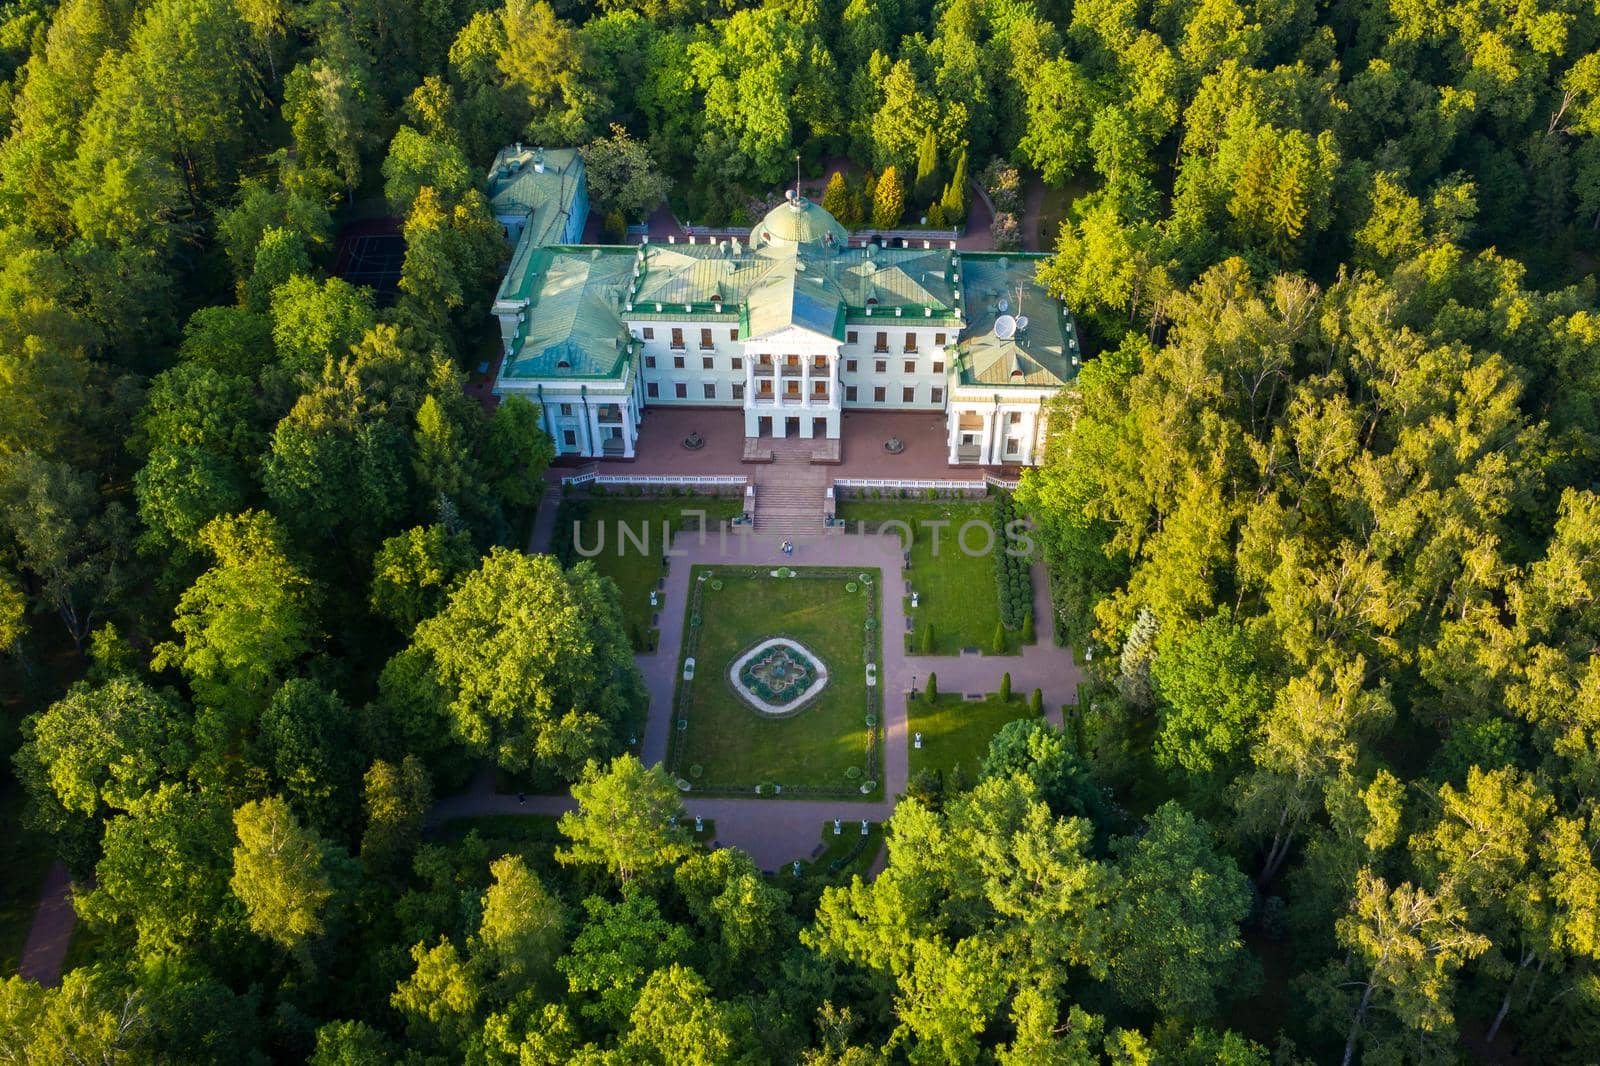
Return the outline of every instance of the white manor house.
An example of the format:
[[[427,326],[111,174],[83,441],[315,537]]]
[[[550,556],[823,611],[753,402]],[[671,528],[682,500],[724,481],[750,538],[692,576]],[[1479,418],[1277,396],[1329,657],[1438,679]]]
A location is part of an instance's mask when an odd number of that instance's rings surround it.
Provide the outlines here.
[[[1049,398],[1075,381],[1081,357],[1071,314],[1034,281],[1037,254],[957,251],[952,241],[904,238],[852,246],[848,231],[821,207],[792,192],[743,238],[705,239],[625,246],[579,244],[588,210],[582,159],[573,149],[547,150],[514,146],[500,151],[489,176],[490,201],[516,250],[494,304],[504,352],[492,391],[501,396],[520,395],[538,403],[559,455],[632,459],[643,412],[661,406],[742,409],[747,452],[758,452],[762,438],[814,438],[819,459],[837,458],[842,410],[944,412],[949,464],[1026,465],[1039,461],[1047,425]]]

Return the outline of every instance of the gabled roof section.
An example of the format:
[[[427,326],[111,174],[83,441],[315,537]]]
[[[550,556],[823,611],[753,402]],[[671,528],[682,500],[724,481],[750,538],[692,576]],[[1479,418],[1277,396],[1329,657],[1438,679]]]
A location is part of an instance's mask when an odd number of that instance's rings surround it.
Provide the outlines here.
[[[521,314],[513,349],[499,373],[505,378],[616,377],[623,373],[631,351],[631,338],[620,312],[635,261],[631,249],[606,247],[558,247],[535,249],[529,261],[531,297]]]
[[[583,176],[583,162],[578,150],[533,148],[518,144],[500,149],[488,174],[488,193],[492,211],[497,217],[527,216],[523,238],[538,246],[553,243],[560,238],[573,211]]]
[[[959,258],[966,323],[959,337],[957,371],[961,385],[1053,387],[1067,384],[1077,378],[1079,346],[1074,323],[1061,304],[1049,296],[1035,279],[1035,267],[1043,255],[964,253]]]

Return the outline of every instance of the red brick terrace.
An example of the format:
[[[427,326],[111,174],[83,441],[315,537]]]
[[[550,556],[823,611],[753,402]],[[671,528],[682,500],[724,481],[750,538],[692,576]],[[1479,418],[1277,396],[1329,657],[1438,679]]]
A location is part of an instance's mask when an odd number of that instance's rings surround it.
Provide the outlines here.
[[[743,411],[731,408],[677,408],[657,407],[646,410],[633,460],[593,460],[568,456],[558,461],[552,477],[591,467],[618,475],[706,475],[751,473],[754,465],[742,462],[745,441]],[[985,472],[1011,477],[1018,476],[1016,467],[950,466],[944,413],[848,411],[841,415],[841,463],[820,467],[830,478],[866,478],[979,480]],[[698,451],[683,448],[682,439],[697,431],[706,443]],[[883,445],[891,437],[897,437],[906,445],[902,453],[890,454]]]

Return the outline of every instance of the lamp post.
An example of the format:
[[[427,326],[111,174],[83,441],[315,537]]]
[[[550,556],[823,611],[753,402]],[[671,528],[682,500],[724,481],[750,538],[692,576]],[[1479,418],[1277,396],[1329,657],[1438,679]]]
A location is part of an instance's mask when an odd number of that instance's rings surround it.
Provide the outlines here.
[[[915,701],[917,694],[917,685],[915,672],[911,676],[911,683],[910,700]]]

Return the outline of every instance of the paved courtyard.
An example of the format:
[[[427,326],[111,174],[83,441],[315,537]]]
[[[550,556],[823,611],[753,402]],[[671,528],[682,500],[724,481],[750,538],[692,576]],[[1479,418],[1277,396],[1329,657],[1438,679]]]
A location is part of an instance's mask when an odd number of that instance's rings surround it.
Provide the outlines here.
[[[794,558],[781,554],[780,538],[699,536],[679,533],[674,543],[664,602],[678,608],[662,612],[658,651],[635,657],[651,696],[642,754],[647,765],[663,762],[667,749],[690,570],[694,566],[719,564],[878,567],[883,574],[883,654],[880,680],[884,693],[884,801],[758,799],[685,797],[688,814],[715,820],[718,843],[742,848],[764,869],[772,870],[792,859],[809,857],[819,844],[822,826],[838,817],[848,825],[864,820],[885,821],[892,812],[895,798],[907,789],[909,760],[905,695],[935,670],[942,693],[983,693],[997,690],[1002,672],[1011,672],[1013,691],[1024,693],[1040,687],[1052,722],[1061,725],[1061,706],[1075,702],[1080,673],[1069,651],[1042,640],[1015,657],[919,656],[904,652],[905,615],[901,593],[905,586],[898,540],[893,536],[833,535],[797,538]],[[531,796],[521,803],[515,794],[495,793],[493,771],[484,771],[467,792],[442,800],[432,813],[435,821],[480,814],[556,814],[574,808],[570,795]],[[1035,618],[1048,620],[1051,610],[1043,566],[1033,570]]]

